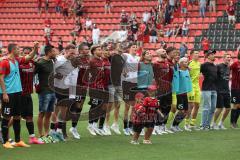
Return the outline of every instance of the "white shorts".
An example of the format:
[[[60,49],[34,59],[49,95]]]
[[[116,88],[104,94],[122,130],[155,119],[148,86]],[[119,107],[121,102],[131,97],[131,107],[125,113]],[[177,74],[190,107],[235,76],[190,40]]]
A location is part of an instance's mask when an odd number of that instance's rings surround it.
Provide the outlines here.
[[[228,16],[228,20],[231,21],[236,21],[236,20],[235,16]]]

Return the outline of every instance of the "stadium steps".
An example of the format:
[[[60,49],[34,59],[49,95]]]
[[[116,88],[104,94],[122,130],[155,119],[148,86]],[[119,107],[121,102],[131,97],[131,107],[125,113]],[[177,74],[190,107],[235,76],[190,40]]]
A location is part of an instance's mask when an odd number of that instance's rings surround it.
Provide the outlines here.
[[[194,48],[197,50],[201,50],[201,42],[203,38],[203,37],[207,37],[210,40],[211,44],[211,48],[212,50],[221,51],[232,51],[235,56],[236,54],[237,47],[240,45],[240,24],[233,25],[228,23],[228,17],[225,11],[223,11],[223,16],[217,18],[216,22],[210,23],[209,28],[209,29],[203,31],[201,35],[196,37],[195,38]],[[240,13],[239,11],[240,7],[240,3],[237,3],[237,14],[236,16],[238,21],[236,22],[239,23],[239,17]]]

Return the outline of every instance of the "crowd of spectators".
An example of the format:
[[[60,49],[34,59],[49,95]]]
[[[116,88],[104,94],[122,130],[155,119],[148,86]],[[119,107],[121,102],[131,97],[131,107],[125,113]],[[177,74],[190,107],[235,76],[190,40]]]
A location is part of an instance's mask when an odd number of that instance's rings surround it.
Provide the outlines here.
[[[148,9],[143,12],[142,17],[138,17],[133,10],[129,13],[122,9],[122,12],[120,14],[120,30],[128,30],[128,40],[136,42],[141,47],[144,42],[152,43],[156,43],[160,41],[160,37],[188,37],[189,35],[191,22],[189,16],[188,9],[187,11],[188,6],[197,7],[199,8],[199,16],[204,18],[207,10],[211,12],[216,12],[217,2],[216,0],[158,0],[158,5],[154,7]],[[84,6],[81,0],[55,0],[55,11],[58,13],[63,15],[64,23],[70,18],[76,19],[72,30],[70,33],[72,39],[76,39],[80,35],[82,31],[91,31],[92,35],[89,36],[93,43],[98,45],[101,31],[90,17],[83,16]],[[229,1],[229,4],[227,4],[226,12],[228,16],[229,22],[234,24],[236,20],[235,15],[235,9],[233,1]],[[113,5],[111,0],[105,0],[104,7],[105,14],[111,14],[114,10]],[[51,36],[53,33],[50,25],[46,26],[44,30],[46,40],[51,41]],[[178,17],[183,17],[183,23],[173,23],[174,16],[180,14]],[[49,4],[49,0],[45,0],[44,3],[45,3],[44,7],[46,12],[48,12]],[[42,0],[38,0],[38,7],[40,14],[42,10]]]

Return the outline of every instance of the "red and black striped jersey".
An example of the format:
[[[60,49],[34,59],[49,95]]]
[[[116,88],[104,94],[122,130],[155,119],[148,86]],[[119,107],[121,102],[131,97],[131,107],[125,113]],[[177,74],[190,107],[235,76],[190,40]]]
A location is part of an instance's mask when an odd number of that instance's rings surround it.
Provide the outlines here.
[[[20,70],[20,74],[22,86],[22,95],[26,95],[34,93],[33,92],[33,82],[34,70],[34,66],[33,61],[29,61],[31,62],[25,63],[20,64],[19,68]]]
[[[240,81],[239,83],[240,79],[240,62],[238,61],[237,61],[233,63],[230,67],[232,74],[232,80],[231,89],[236,89],[240,90]]]
[[[173,70],[170,64],[166,61],[158,61],[154,63],[153,66],[154,77],[158,88],[158,91],[160,95],[170,93],[172,89],[172,86]]]

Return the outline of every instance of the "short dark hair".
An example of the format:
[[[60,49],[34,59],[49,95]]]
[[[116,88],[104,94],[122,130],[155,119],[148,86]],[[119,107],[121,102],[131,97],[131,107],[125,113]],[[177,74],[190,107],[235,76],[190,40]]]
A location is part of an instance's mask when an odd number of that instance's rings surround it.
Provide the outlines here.
[[[46,56],[49,52],[51,52],[51,50],[55,47],[51,45],[46,45],[44,49],[44,52]]]
[[[192,50],[190,51],[190,55],[194,54],[194,52],[196,51]]]
[[[11,44],[8,44],[8,52],[10,53],[16,48],[17,44],[13,43],[9,43]]]
[[[32,48],[30,47],[23,47],[23,51],[28,50],[32,51]]]
[[[76,49],[76,46],[72,44],[68,44],[65,48],[65,50]]]
[[[176,50],[176,48],[171,46],[166,49],[166,53],[168,54],[175,50]]]
[[[93,45],[90,50],[91,54],[94,55],[94,53],[97,48],[101,48],[101,46],[99,45]]]
[[[78,47],[78,51],[82,50],[83,48],[83,47],[87,46],[88,48],[88,44],[85,42],[84,42],[80,43],[80,45]]]

